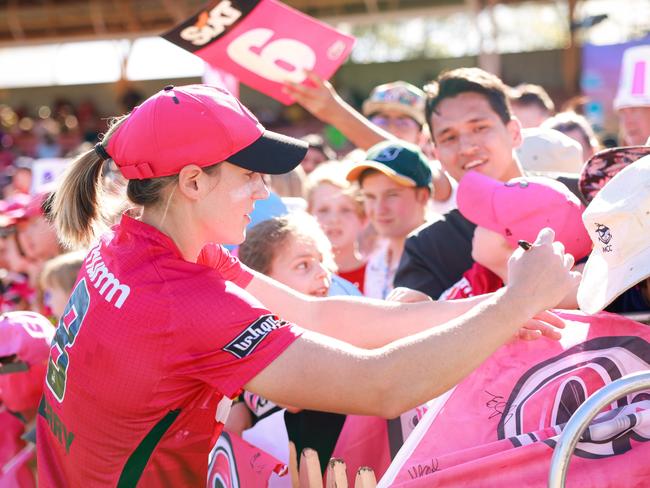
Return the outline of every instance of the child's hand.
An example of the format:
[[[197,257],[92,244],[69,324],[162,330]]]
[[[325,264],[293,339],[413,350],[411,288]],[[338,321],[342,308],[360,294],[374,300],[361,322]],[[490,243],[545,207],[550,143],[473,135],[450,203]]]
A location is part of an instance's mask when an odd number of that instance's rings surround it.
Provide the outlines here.
[[[517,336],[523,340],[535,340],[544,337],[555,340],[559,340],[561,338],[561,334],[559,330],[565,328],[565,323],[560,317],[548,311],[544,311],[536,315],[522,326],[519,330]]]
[[[389,301],[394,301],[406,303],[412,303],[426,301],[432,301],[431,297],[423,293],[416,290],[411,289],[404,287],[398,287],[393,289],[385,299]]]

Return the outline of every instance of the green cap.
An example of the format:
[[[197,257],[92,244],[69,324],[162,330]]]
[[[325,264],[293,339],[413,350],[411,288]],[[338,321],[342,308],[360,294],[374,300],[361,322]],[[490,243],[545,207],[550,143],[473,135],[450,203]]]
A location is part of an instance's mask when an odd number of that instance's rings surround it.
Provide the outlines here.
[[[370,148],[367,152],[365,161],[355,164],[349,171],[346,177],[348,181],[357,181],[364,170],[369,169],[377,170],[399,184],[408,187],[425,187],[431,189],[432,173],[427,158],[418,146],[401,141],[384,141]]]

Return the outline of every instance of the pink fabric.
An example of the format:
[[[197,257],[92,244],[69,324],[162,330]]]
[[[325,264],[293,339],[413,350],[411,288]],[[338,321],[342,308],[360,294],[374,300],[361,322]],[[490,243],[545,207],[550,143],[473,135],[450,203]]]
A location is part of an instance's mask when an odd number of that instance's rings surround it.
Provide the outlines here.
[[[0,405],[0,488],[12,488],[16,487],[25,488],[30,488],[36,486],[35,478],[26,461],[33,459],[33,454],[27,457],[20,456],[21,450],[27,445],[20,438],[24,431],[24,426],[22,422]]]
[[[479,487],[508,486],[545,487],[553,446],[562,427],[585,398],[620,376],[647,369],[650,362],[650,328],[613,314],[603,313],[591,317],[576,313],[562,313],[562,317],[568,321],[562,342],[541,339],[533,342],[514,341],[500,348],[492,357],[454,389],[447,399],[430,405],[430,409],[398,455],[380,486],[430,486]],[[571,464],[567,487],[646,486],[650,470],[647,460],[650,453],[650,402],[648,393],[643,392],[626,396],[598,416],[599,427],[591,427],[592,438],[599,438],[599,442],[580,442]]]
[[[332,457],[345,460],[348,479],[355,479],[358,468],[366,466],[371,467],[379,480],[390,464],[390,449],[388,441],[387,421],[380,417],[348,415],[333,452]]]
[[[582,221],[583,206],[576,196],[563,184],[550,178],[540,177],[515,178],[505,183],[498,181],[474,171],[468,171],[460,181],[457,196],[458,209],[469,221],[503,235],[512,246],[516,247],[519,240],[534,241],[542,228],[549,227],[555,231],[556,240],[563,243],[567,252],[573,255],[576,260],[586,256],[591,251],[591,241]]]
[[[35,410],[37,406],[42,393],[43,380],[47,366],[51,340],[54,335],[55,328],[45,317],[35,312],[24,311],[6,312],[0,316],[0,357],[16,355],[17,360],[26,362],[29,368],[27,371],[16,372],[7,374],[0,374],[0,402],[13,412],[27,412]]]
[[[504,285],[501,279],[493,272],[478,263],[474,263],[472,267],[464,273],[462,277],[457,283],[441,294],[438,300],[453,300],[477,296],[496,291]]]
[[[226,280],[232,282],[245,289],[253,278],[253,273],[248,267],[244,265],[223,246],[215,243],[210,243],[203,247],[197,260],[197,264],[201,264],[215,269]]]
[[[264,451],[248,443],[235,434],[223,432],[214,447],[210,455],[210,461],[207,484],[209,488],[263,487],[268,485],[269,479],[273,473],[283,477],[287,472],[287,466],[277,459]]]

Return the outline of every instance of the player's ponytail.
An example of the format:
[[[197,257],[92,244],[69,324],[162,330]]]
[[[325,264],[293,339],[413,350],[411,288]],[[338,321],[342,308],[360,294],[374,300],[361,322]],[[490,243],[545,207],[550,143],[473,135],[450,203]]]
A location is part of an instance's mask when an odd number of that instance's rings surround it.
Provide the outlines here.
[[[68,167],[58,188],[55,193],[52,204],[52,211],[53,219],[60,241],[67,247],[85,246],[91,243],[100,230],[106,225],[106,218],[102,209],[102,172],[104,160],[94,148],[77,157]],[[101,143],[104,148],[117,128],[129,115],[113,119]]]

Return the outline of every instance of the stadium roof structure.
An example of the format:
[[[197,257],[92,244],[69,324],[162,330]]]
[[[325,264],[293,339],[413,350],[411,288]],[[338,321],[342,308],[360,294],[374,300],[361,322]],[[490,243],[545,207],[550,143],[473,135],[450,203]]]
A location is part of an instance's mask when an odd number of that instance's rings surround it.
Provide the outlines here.
[[[209,4],[208,0],[0,0],[0,46],[17,46],[30,44],[82,40],[139,37],[145,35],[156,35],[176,25]],[[522,0],[286,0],[285,3],[307,14],[323,19],[346,17],[354,18],[391,15],[421,11],[423,15],[432,10],[480,8],[486,4],[503,3],[516,3]]]

